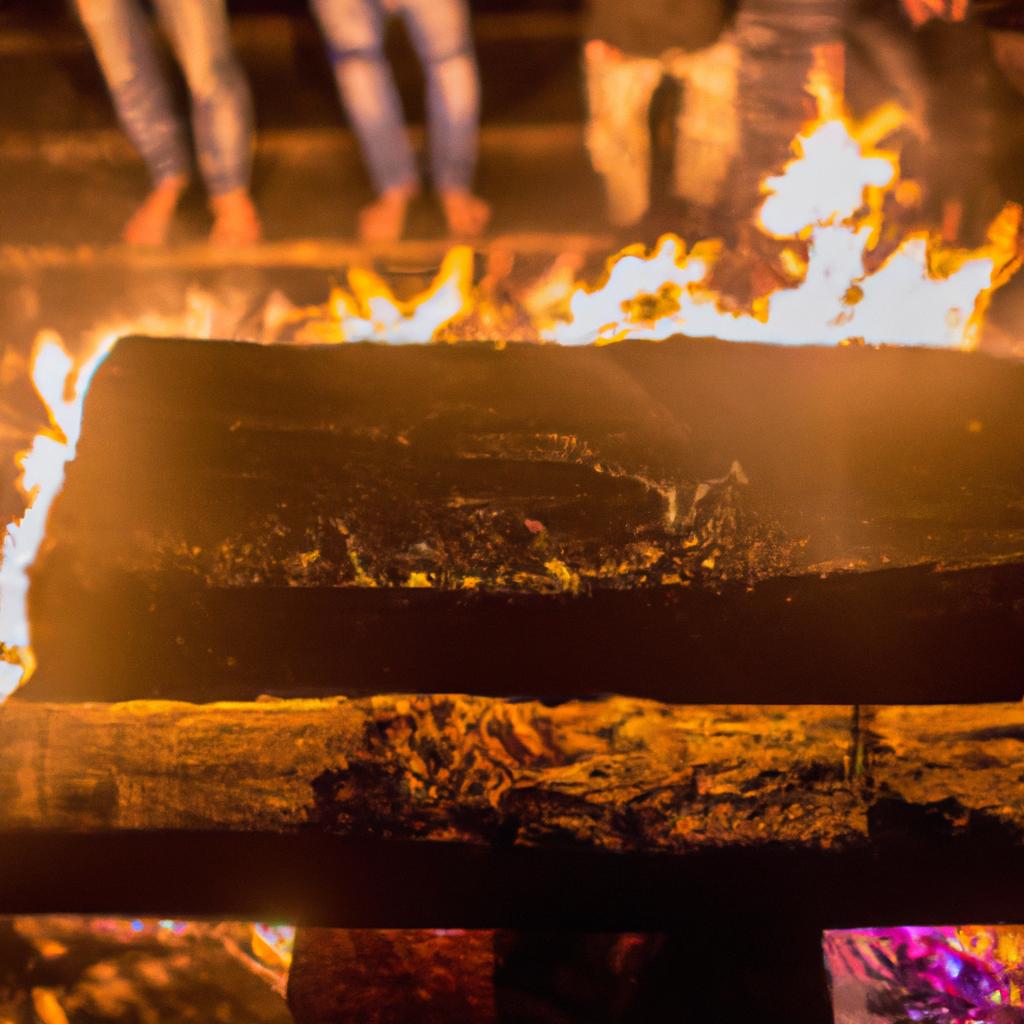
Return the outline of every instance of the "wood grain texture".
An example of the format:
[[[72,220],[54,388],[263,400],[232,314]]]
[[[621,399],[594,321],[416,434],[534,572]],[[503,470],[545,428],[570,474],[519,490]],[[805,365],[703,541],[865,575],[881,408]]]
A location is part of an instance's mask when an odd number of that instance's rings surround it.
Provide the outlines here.
[[[357,838],[418,839],[535,846],[567,844],[606,850],[682,853],[695,849],[782,843],[825,849],[866,839],[868,807],[860,786],[853,780],[850,708],[676,707],[622,698],[547,707],[533,702],[513,703],[472,696],[413,696],[200,706],[154,702],[113,705],[46,705],[9,703],[0,710],[0,829],[245,830],[275,832],[315,829]]]
[[[369,698],[198,705],[141,701],[115,705],[51,705],[11,702],[0,708],[0,829],[320,831],[362,839],[412,839],[535,846],[569,843],[608,851],[685,853],[693,849],[780,843],[822,849],[865,842],[909,814],[952,836],[985,827],[1014,842],[1024,829],[1024,704],[863,708],[813,707],[673,706],[625,698],[547,706],[460,695],[394,695]]]

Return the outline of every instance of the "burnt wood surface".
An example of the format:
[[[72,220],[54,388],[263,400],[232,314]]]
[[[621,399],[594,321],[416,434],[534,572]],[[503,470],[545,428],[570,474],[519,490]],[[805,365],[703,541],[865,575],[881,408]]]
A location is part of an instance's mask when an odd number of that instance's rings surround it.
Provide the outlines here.
[[[40,670],[24,693],[34,699],[239,698],[406,690],[556,697],[615,692],[680,701],[881,703],[1018,699],[1024,682],[1024,367],[980,355],[899,349],[788,348],[689,341],[576,349],[519,345],[280,347],[131,339],[121,343],[97,374],[87,400],[83,436],[32,578],[31,611]]]
[[[477,697],[407,695],[369,698],[198,705],[140,701],[117,705],[48,705],[13,701],[0,710],[0,830],[219,830],[298,834],[311,831],[365,840],[416,840],[498,847],[570,848],[686,856],[702,850],[776,847],[809,850],[870,848],[884,828],[900,830],[926,818],[935,834],[991,836],[1015,846],[1024,832],[1019,779],[1024,766],[1024,704],[885,708],[679,706],[622,698],[548,706]]]
[[[264,701],[241,705],[135,702],[119,705],[51,705],[11,700],[0,714],[0,913],[78,912],[128,915],[241,917],[353,928],[493,928],[673,932],[688,970],[665,979],[714,1019],[828,1020],[821,969],[821,928],[1019,919],[1024,907],[1024,814],[1019,779],[1024,768],[1024,705],[892,707],[688,707],[621,698],[547,706],[477,697],[406,695],[320,701]]]

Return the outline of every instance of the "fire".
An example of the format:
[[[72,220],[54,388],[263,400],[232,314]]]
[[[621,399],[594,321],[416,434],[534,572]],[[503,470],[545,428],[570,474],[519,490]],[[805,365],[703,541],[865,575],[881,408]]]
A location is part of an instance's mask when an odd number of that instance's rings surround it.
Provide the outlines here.
[[[399,301],[382,277],[365,271],[350,271],[346,288],[336,287],[327,305],[294,311],[290,318],[297,341],[374,340],[396,342],[528,338],[567,345],[602,344],[627,338],[657,340],[677,335],[787,344],[858,342],[964,348],[976,347],[990,296],[1017,268],[1021,209],[1010,203],[991,226],[987,243],[973,252],[942,246],[924,230],[908,231],[887,253],[880,250],[886,211],[918,193],[914,183],[901,181],[897,154],[876,148],[877,142],[901,126],[904,114],[888,103],[858,125],[842,113],[833,97],[819,97],[819,109],[828,113],[806,127],[794,142],[794,156],[781,175],[766,179],[756,227],[776,261],[768,283],[737,310],[717,279],[735,259],[718,240],[688,244],[676,234],[665,235],[651,251],[632,245],[610,258],[596,287],[577,280],[562,262],[511,300],[494,296],[487,280],[474,288],[471,249],[452,249],[430,289],[411,301]]]
[[[845,119],[819,120],[796,139],[794,157],[783,173],[764,182],[765,199],[759,213],[759,227],[766,237],[791,244],[777,252],[781,269],[799,274],[798,283],[755,296],[748,311],[728,310],[711,282],[724,250],[719,242],[702,242],[689,249],[677,235],[664,236],[651,254],[636,248],[614,256],[597,288],[577,287],[569,301],[569,315],[546,328],[544,337],[563,344],[605,343],[630,338],[657,340],[679,335],[786,344],[863,342],[965,348],[976,346],[990,295],[1015,269],[1021,209],[1009,204],[990,229],[988,245],[972,253],[935,246],[926,231],[910,232],[875,271],[864,266],[881,233],[884,205],[901,187],[896,155],[875,150],[864,140],[881,126],[892,126],[892,113],[886,108],[858,129]]]
[[[49,509],[62,488],[66,466],[75,456],[80,431],[82,406],[91,378],[116,339],[116,334],[105,338],[93,354],[77,367],[56,333],[46,331],[40,334],[36,341],[32,363],[32,380],[48,413],[50,424],[36,436],[30,448],[18,457],[21,474],[19,485],[27,504],[25,515],[7,529],[0,552],[0,700],[29,678],[36,666],[29,640],[27,608],[28,572],[43,542]]]
[[[794,140],[794,156],[781,175],[767,179],[754,232],[761,241],[747,253],[729,253],[717,239],[689,245],[677,235],[665,235],[651,251],[632,245],[610,258],[597,286],[578,280],[579,263],[563,255],[540,279],[525,287],[510,284],[511,259],[492,257],[491,271],[474,285],[474,252],[463,245],[450,250],[430,287],[412,299],[400,299],[381,275],[353,267],[325,305],[295,309],[276,294],[267,302],[255,340],[330,343],[373,340],[393,343],[514,339],[570,345],[603,344],[627,338],[657,340],[679,335],[786,344],[866,342],[968,348],[976,346],[991,293],[1017,269],[1021,209],[1009,204],[992,225],[986,245],[971,252],[941,246],[923,230],[885,239],[886,211],[899,205],[914,186],[900,181],[898,156],[875,147],[901,123],[901,111],[889,104],[858,125],[845,116],[834,96],[818,95],[821,115]],[[183,317],[147,317],[89,336],[85,358],[73,359],[55,334],[45,331],[37,340],[31,374],[50,421],[19,460],[27,513],[5,530],[0,561],[0,701],[31,676],[34,665],[26,603],[29,570],[43,542],[49,509],[62,487],[65,469],[76,453],[84,401],[91,378],[119,336],[128,333],[183,335],[193,337],[230,336],[216,316],[230,312],[205,292],[191,292]],[[736,272],[737,262],[751,286],[742,305],[720,282]]]
[[[57,332],[43,331],[36,337],[31,362],[31,374],[34,387],[47,413],[48,423],[35,437],[30,447],[16,457],[21,473],[17,484],[26,501],[26,512],[4,530],[0,547],[0,703],[30,678],[36,666],[31,644],[27,602],[29,571],[43,543],[49,511],[63,484],[67,465],[75,458],[81,427],[83,407],[91,380],[119,337],[129,333],[140,333],[210,337],[216,306],[212,295],[193,290],[187,297],[185,314],[177,317],[145,316],[133,322],[92,330],[83,340],[83,354],[73,358]]]
[[[381,341],[391,343],[417,343],[434,337],[443,325],[466,311],[472,301],[473,250],[466,246],[455,246],[448,252],[434,281],[425,292],[407,301],[399,300],[382,276],[361,268],[351,268],[347,274],[348,290],[338,287],[333,290],[326,306],[294,310],[279,322],[279,328],[293,322],[302,324],[294,339],[304,343],[332,344],[347,341]]]

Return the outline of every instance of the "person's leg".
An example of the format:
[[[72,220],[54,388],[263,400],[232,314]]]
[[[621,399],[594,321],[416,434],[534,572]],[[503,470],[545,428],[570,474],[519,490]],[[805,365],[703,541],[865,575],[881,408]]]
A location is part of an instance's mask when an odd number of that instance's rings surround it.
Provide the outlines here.
[[[490,217],[489,207],[471,192],[477,157],[480,104],[479,78],[470,32],[469,13],[464,0],[400,0],[399,5],[404,14],[412,40],[423,64],[427,88],[427,105],[432,177],[442,203],[450,232],[461,237],[475,237],[482,233]]]
[[[728,31],[712,46],[695,52],[681,55],[670,61],[670,72],[684,83],[684,98],[677,123],[673,189],[676,195],[707,214],[714,211],[723,198],[725,185],[739,146],[739,122],[736,105],[739,74],[739,53],[735,38]]]
[[[77,0],[79,15],[92,44],[112,97],[121,124],[146,164],[153,183],[153,190],[124,228],[123,239],[130,244],[155,245],[164,243],[177,203],[188,181],[189,162],[183,127],[173,108],[153,41],[150,26],[137,0]]]
[[[211,240],[220,244],[249,244],[259,240],[261,231],[259,219],[249,194],[253,143],[252,103],[247,82],[233,51],[224,0],[157,0],[157,7],[185,76],[191,96],[193,120],[199,167],[207,189],[214,218]]]
[[[379,0],[311,0],[311,6],[325,39],[340,95],[361,145],[378,199],[360,213],[360,233],[365,241],[393,241],[402,235],[408,202],[419,190],[419,180],[414,158],[405,129],[400,99],[384,53],[385,14]]]
[[[650,203],[651,143],[648,117],[651,100],[663,74],[661,62],[655,59],[630,57],[598,40],[591,40],[584,49],[584,65],[589,112],[586,134],[588,147],[595,170],[604,178],[610,220],[616,227],[630,227],[637,223],[647,211]]]

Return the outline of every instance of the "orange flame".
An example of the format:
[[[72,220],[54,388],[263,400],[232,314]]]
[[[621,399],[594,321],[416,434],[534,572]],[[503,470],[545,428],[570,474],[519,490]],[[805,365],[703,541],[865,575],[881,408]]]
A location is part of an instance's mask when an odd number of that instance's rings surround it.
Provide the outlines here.
[[[472,281],[472,255],[467,248],[452,249],[431,288],[409,303],[397,300],[383,278],[365,271],[350,271],[346,288],[336,288],[328,305],[296,311],[298,341],[380,340],[402,342],[528,337],[570,345],[611,342],[627,338],[656,340],[679,335],[788,344],[862,342],[964,348],[976,346],[991,294],[1017,267],[1021,208],[1010,203],[991,226],[987,244],[973,251],[944,247],[923,230],[906,232],[886,254],[879,249],[889,206],[898,208],[919,192],[914,183],[901,181],[898,156],[876,145],[904,123],[906,114],[894,104],[884,105],[858,125],[842,113],[838,102],[820,82],[819,107],[828,114],[809,124],[793,143],[794,156],[781,175],[766,179],[756,225],[778,264],[768,286],[754,293],[744,309],[731,308],[715,278],[729,256],[719,240],[707,240],[690,246],[676,234],[664,235],[652,251],[633,245],[610,257],[596,287],[576,280],[564,262],[505,306]]]
[[[83,339],[83,354],[75,360],[56,331],[41,331],[34,342],[30,373],[36,391],[47,413],[48,423],[35,437],[29,448],[16,456],[20,472],[18,486],[26,502],[26,512],[4,530],[0,550],[0,703],[30,678],[37,665],[31,646],[27,599],[30,569],[45,539],[47,516],[63,485],[67,465],[75,458],[82,420],[83,406],[93,376],[120,336],[130,333],[209,336],[215,304],[213,297],[197,291],[189,291],[184,315],[176,317],[146,316],[135,321],[92,331]]]

